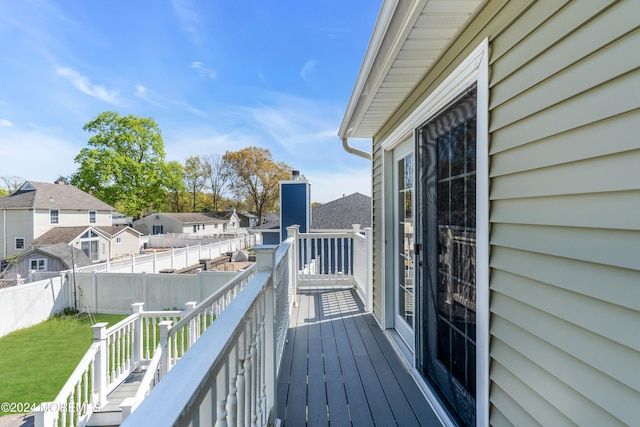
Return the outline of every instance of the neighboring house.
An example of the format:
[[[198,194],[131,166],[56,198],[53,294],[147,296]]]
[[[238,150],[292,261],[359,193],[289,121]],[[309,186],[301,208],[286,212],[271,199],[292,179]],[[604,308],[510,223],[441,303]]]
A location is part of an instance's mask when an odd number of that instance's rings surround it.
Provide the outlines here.
[[[112,226],[104,227],[92,227],[80,226],[78,227],[57,227],[50,230],[33,241],[33,246],[49,245],[59,243],[70,245],[81,250],[94,262],[102,261],[131,255],[139,252],[140,248],[140,233],[129,227]]]
[[[55,184],[27,181],[16,191],[11,194],[0,199],[0,242],[3,258],[13,255],[18,255],[28,249],[34,240],[52,229],[60,227],[89,226],[111,226],[113,208],[105,203],[73,186],[62,183]]]
[[[79,267],[89,266],[93,263],[84,252],[65,243],[57,243],[38,247],[34,247],[24,252],[19,255],[15,264],[10,264],[4,274],[4,279],[15,279],[18,275],[23,278],[28,278],[33,272],[35,277],[42,278],[49,272],[49,277],[60,271],[71,270],[74,266]]]
[[[371,197],[363,195],[359,193],[352,194],[311,208],[311,221],[310,232],[321,232],[343,230],[352,230],[354,225],[360,225],[361,229],[372,226]],[[263,244],[280,244],[280,219],[275,219],[272,221],[255,227],[252,229],[262,234]],[[287,207],[281,206],[281,210]]]
[[[131,227],[133,222],[133,217],[122,214],[117,212],[113,212],[112,217],[112,226],[127,227],[125,226]]]
[[[240,220],[235,211],[228,211],[219,213],[154,213],[133,222],[133,228],[145,235],[151,235],[172,233],[193,235],[198,236],[205,236],[231,234],[237,233],[240,227]]]
[[[339,132],[346,150],[372,160],[374,259],[374,317],[393,339],[441,415],[462,425],[634,425],[640,421],[640,344],[638,329],[640,322],[640,226],[640,54],[640,1],[473,1],[385,0]],[[350,146],[348,138],[372,138],[371,153]]]
[[[258,218],[256,215],[249,212],[243,211],[236,211],[236,213],[238,217],[240,222],[239,227],[244,228],[249,228],[258,225]]]

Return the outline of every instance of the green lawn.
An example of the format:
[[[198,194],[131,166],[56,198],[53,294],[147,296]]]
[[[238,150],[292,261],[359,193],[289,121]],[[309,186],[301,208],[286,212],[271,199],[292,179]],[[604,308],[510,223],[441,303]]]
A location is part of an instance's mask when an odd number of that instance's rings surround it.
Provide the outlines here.
[[[0,338],[0,402],[10,402],[39,403],[53,400],[88,349],[92,341],[92,321],[85,315],[55,318],[29,328],[17,331]],[[107,322],[112,326],[127,315],[114,315],[96,314],[95,322]],[[7,414],[0,410],[0,416]]]

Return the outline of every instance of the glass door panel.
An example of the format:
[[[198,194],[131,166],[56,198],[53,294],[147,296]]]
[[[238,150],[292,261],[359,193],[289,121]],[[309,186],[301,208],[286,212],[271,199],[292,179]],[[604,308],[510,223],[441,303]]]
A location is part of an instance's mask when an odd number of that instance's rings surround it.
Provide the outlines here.
[[[394,228],[395,238],[394,251],[395,281],[394,292],[395,314],[395,329],[405,341],[409,347],[413,350],[415,344],[414,331],[415,314],[414,247],[414,222],[413,217],[414,197],[414,156],[411,150],[411,145],[407,142],[394,152],[394,178],[395,223]]]
[[[421,301],[419,344],[421,349],[418,361],[423,373],[436,387],[464,425],[473,425],[475,421],[476,358],[475,354],[476,324],[475,313],[476,213],[476,92],[473,88],[452,105],[418,130],[419,193],[418,234],[420,246],[424,248],[420,261],[419,281]]]

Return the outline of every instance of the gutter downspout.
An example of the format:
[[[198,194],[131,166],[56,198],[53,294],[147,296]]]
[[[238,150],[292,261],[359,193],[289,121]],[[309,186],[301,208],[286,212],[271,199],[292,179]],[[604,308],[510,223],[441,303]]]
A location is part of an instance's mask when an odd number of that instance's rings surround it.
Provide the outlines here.
[[[349,153],[369,160],[373,159],[371,153],[355,148],[349,145],[347,137],[343,137],[341,139],[343,144],[343,148]]]

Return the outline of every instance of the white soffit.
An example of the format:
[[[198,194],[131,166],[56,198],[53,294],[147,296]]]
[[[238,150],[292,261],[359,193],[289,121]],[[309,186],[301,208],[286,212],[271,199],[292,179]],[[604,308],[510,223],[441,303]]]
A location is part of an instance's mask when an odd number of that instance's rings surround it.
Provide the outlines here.
[[[371,138],[400,105],[473,14],[483,0],[385,0],[383,4],[360,72],[338,135],[343,138]]]

